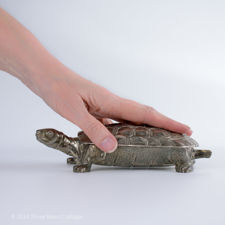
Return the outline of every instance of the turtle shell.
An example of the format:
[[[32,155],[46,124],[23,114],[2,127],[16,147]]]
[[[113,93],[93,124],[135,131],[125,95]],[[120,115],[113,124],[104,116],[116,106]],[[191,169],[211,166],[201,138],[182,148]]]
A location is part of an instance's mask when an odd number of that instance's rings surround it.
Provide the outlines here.
[[[159,147],[175,147],[173,146],[182,147],[197,147],[198,143],[193,139],[185,134],[181,134],[170,131],[164,129],[151,126],[145,124],[143,125],[138,125],[130,123],[112,123],[114,124],[105,125],[108,129],[116,138],[119,146],[143,146],[152,147],[150,146]],[[91,144],[93,143],[83,131],[78,132],[78,137],[81,142]]]

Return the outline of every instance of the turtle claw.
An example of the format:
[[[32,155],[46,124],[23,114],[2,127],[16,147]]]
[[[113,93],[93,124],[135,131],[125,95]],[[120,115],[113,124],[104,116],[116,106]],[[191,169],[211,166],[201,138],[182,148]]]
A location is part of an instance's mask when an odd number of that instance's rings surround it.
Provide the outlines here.
[[[193,171],[193,164],[183,164],[181,165],[176,165],[175,170],[176,168],[176,172],[185,173],[187,173]]]
[[[76,163],[73,157],[69,157],[68,159],[67,157],[67,164],[76,164]]]
[[[73,172],[80,172],[81,173],[86,172],[90,172],[90,170],[91,166],[89,165],[77,165],[79,166],[74,166],[73,168]]]

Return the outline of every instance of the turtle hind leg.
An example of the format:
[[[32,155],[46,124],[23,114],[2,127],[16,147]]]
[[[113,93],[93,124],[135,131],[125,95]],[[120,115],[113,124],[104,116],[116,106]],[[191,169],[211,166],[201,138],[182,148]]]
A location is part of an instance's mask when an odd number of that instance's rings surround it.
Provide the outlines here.
[[[75,165],[73,168],[73,172],[82,172],[80,173],[85,172],[90,172],[91,168],[91,164],[85,164],[81,165]]]
[[[76,164],[75,159],[73,157],[69,157],[68,159],[67,157],[67,164]]]
[[[191,161],[183,162],[179,162],[175,164],[175,166],[176,172],[185,173],[187,173],[193,171],[193,168],[194,160],[189,160]]]

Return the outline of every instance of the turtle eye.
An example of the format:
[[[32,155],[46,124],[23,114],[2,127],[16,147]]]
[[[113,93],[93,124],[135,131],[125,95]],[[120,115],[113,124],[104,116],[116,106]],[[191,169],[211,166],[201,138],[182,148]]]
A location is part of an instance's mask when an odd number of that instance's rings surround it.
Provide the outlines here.
[[[54,132],[50,130],[51,131],[47,131],[46,134],[46,135],[48,138],[52,138],[54,136]]]

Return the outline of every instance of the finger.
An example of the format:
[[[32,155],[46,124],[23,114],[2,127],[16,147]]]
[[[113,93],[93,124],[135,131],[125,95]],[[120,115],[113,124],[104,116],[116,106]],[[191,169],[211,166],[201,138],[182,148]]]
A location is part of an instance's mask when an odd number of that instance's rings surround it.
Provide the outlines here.
[[[118,100],[114,101],[113,110],[111,108],[110,113],[110,118],[114,119],[115,120],[126,120],[131,121],[138,124],[143,123],[162,128],[170,130],[175,132],[182,133],[186,133],[187,135],[191,135],[192,133],[190,127],[186,125],[176,121],[162,114],[153,108],[147,105],[141,104],[135,101],[123,98],[118,98]]]
[[[98,119],[98,120],[105,125],[112,124],[113,123],[111,119],[105,118],[102,118]]]
[[[82,117],[76,124],[79,126],[95,145],[103,151],[109,153],[113,152],[117,147],[117,141],[116,139],[108,129],[97,119],[93,116],[87,111],[84,111]]]
[[[113,121],[112,120],[107,118],[103,118],[103,121],[102,121],[104,125],[108,125],[113,123]]]

